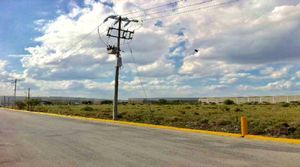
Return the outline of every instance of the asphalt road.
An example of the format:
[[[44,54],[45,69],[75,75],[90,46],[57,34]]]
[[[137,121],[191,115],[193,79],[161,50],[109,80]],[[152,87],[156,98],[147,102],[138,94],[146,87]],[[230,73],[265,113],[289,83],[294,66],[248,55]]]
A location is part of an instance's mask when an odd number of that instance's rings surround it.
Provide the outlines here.
[[[255,141],[251,140],[189,133],[129,126],[109,124],[107,123],[98,123],[26,113],[0,110],[0,167],[53,167],[57,166],[66,167],[74,167],[78,166],[83,167],[89,166],[98,167],[115,167],[122,166],[126,167],[161,166],[198,166],[208,167],[239,166],[252,166],[300,167],[300,145],[294,145]]]

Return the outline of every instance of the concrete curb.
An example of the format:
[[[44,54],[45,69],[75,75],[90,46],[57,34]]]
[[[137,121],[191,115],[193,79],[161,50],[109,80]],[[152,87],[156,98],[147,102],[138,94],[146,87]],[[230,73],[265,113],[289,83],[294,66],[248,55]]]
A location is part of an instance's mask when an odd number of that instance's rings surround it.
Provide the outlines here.
[[[184,128],[170,127],[172,126],[156,125],[143,123],[139,123],[123,121],[118,121],[105,119],[95,118],[90,118],[78,116],[64,115],[50,113],[38,112],[34,112],[23,110],[12,109],[6,108],[0,108],[2,109],[19,112],[22,112],[34,114],[51,116],[56,117],[74,119],[88,121],[117,124],[141,127],[145,127],[149,128],[160,129],[168,130],[185,132],[196,133],[212,135],[229,137],[242,138],[241,134],[222,132],[204,130],[192,129]],[[269,137],[256,135],[247,135],[243,138],[250,139],[251,139],[263,141],[268,141],[284,143],[291,144],[300,144],[300,140],[296,139],[280,138]]]

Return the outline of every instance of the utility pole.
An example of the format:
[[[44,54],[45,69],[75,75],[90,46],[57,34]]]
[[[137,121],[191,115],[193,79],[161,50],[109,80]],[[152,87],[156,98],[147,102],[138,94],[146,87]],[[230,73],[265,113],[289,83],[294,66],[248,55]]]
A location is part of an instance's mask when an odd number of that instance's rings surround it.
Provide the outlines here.
[[[119,70],[121,66],[122,62],[121,64],[120,49],[120,45],[121,31],[121,27],[122,23],[121,16],[119,16],[118,23],[119,21],[118,30],[117,47],[118,48],[116,56],[117,62],[115,72],[115,85],[114,92],[113,109],[113,120],[117,119],[118,115],[118,94],[119,78]]]
[[[27,96],[27,100],[30,100],[30,88],[28,88]]]
[[[119,23],[117,28],[113,27],[109,27],[107,34],[108,38],[109,37],[117,38],[117,46],[113,46],[109,45],[107,46],[107,50],[109,54],[115,54],[117,62],[116,61],[115,78],[114,94],[113,105],[113,120],[116,120],[118,117],[118,97],[119,77],[119,72],[120,68],[122,65],[122,59],[120,53],[121,50],[120,45],[120,41],[121,39],[128,40],[132,40],[134,32],[135,31],[131,31],[123,29],[122,28],[122,22],[124,22],[124,28],[132,22],[138,22],[138,20],[133,20],[126,17],[119,16],[115,15],[114,15],[107,17],[104,21],[104,23],[110,19],[111,19],[115,20],[115,24]],[[117,31],[117,35],[114,35],[114,32]]]
[[[23,81],[20,79],[14,79],[15,80],[12,80],[13,85],[14,83],[14,92],[13,97],[14,95],[13,99],[14,97],[13,101],[14,105],[16,105],[17,99],[17,85],[18,81]],[[10,101],[9,98],[8,101]],[[13,104],[12,105],[13,107]]]
[[[14,82],[14,105],[16,105],[16,101],[17,101],[16,97],[17,85],[17,81],[19,80],[15,79]]]
[[[29,103],[30,99],[30,88],[28,88],[27,95],[27,108],[28,112],[30,108],[30,101]]]

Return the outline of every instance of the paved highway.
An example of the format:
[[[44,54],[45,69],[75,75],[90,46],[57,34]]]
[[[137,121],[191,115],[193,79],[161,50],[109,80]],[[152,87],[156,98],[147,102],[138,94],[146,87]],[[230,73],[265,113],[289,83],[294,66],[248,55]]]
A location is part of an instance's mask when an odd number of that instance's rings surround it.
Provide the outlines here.
[[[233,138],[171,131],[102,123],[96,123],[84,121],[40,115],[2,110],[0,110],[0,167],[54,167],[58,166],[65,167],[74,167],[78,166],[83,167],[111,167],[125,166],[123,167],[169,166],[173,167],[180,166],[226,167],[239,166],[251,166],[300,167],[300,145],[292,145]]]

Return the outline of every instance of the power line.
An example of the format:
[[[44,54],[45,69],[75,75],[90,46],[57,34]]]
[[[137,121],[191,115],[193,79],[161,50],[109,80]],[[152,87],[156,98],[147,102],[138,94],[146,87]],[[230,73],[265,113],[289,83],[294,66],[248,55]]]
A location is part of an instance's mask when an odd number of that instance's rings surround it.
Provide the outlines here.
[[[85,35],[85,36],[78,41],[72,44],[71,47],[70,46],[67,50],[66,48],[67,52],[76,46],[84,40],[91,34],[99,27],[104,24],[102,22],[101,24],[97,26],[90,31],[86,34]]]
[[[179,9],[184,9],[190,7],[192,7],[205,4],[211,2],[215,1],[213,0],[207,0],[205,1],[199,2],[188,5],[182,6],[176,8],[174,8],[178,10]],[[147,15],[156,14],[168,12],[172,11],[174,9],[164,9],[166,10],[162,10],[154,12],[148,13],[145,15],[141,15],[133,17],[133,18],[137,18],[142,17]]]
[[[214,8],[226,5],[232,3],[239,1],[240,0],[232,0],[230,1],[225,2],[221,3],[220,3],[213,5],[203,7],[195,8],[197,9],[188,10],[180,12],[173,13],[166,15],[159,16],[155,17],[151,17],[149,18],[143,19],[143,21],[147,21],[155,19],[168,17],[181,14],[189,13],[197,11],[204,9]]]
[[[69,51],[74,48],[80,43],[88,37],[96,30],[98,29],[99,30],[99,28],[105,23],[102,23],[100,24],[94,28],[86,34],[85,35],[85,36],[78,41],[73,43],[72,46],[67,49],[66,50],[65,54]],[[69,55],[71,55],[80,50],[81,48],[80,46],[79,48],[70,53]],[[97,32],[99,33],[101,32]]]
[[[128,46],[130,50],[130,55],[133,61],[134,65],[136,69],[137,75],[139,82],[144,94],[145,98],[148,99],[148,96],[144,86],[141,80],[141,76],[138,69],[137,64],[132,52],[132,47],[131,49],[130,43],[127,43]],[[152,112],[151,103],[151,99],[148,104],[150,112]]]
[[[165,6],[169,6],[175,4],[176,4],[181,1],[185,1],[183,0],[176,0],[178,1],[173,1],[166,3],[164,3],[160,5],[144,9],[140,9],[143,11],[138,10],[124,14],[122,15],[124,16],[131,15],[129,14],[141,13],[146,11],[160,8]],[[143,5],[145,5],[144,3]]]
[[[101,36],[101,34],[99,30],[100,30],[100,26],[99,25],[97,30],[99,38],[102,42],[103,43],[107,46],[108,46],[108,43],[103,40]]]

